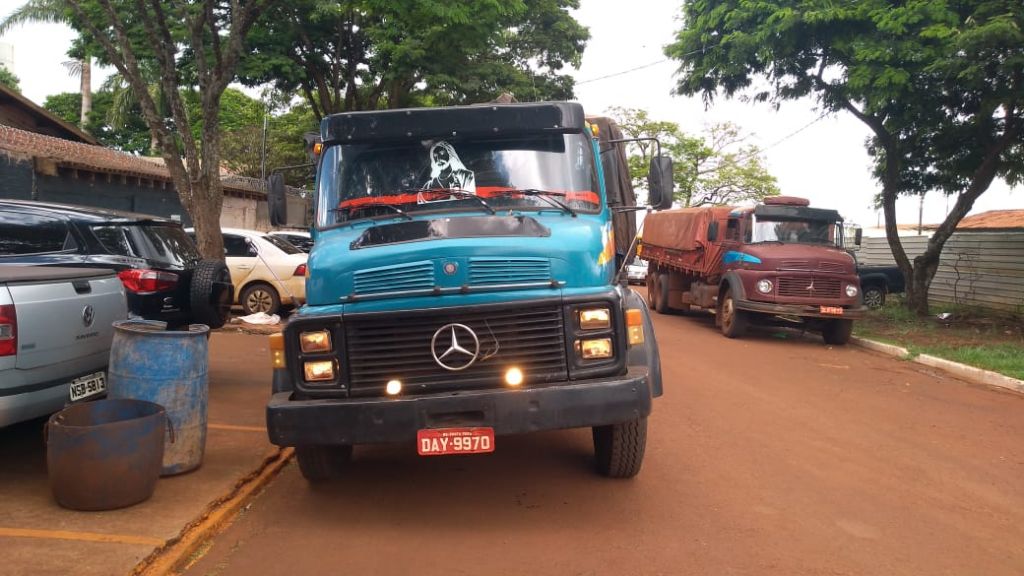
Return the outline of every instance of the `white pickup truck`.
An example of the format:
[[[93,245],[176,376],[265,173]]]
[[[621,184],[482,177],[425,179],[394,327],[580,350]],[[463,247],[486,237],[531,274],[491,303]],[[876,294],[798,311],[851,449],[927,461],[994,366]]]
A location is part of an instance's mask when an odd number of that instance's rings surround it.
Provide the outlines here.
[[[0,427],[56,412],[69,403],[104,394],[106,387],[106,373],[114,330],[111,323],[127,318],[127,307],[123,284],[112,270],[29,266],[0,266]]]

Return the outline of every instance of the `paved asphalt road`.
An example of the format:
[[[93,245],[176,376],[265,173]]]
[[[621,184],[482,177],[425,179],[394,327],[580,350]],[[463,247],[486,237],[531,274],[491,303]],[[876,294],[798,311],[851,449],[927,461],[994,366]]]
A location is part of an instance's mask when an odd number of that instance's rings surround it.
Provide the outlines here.
[[[820,340],[765,331],[740,341],[720,337],[709,317],[656,316],[655,323],[666,379],[666,395],[657,401],[650,422],[648,449],[642,473],[632,481],[607,480],[592,474],[590,430],[573,430],[497,439],[495,454],[480,456],[419,458],[413,445],[357,448],[355,466],[346,478],[328,486],[307,487],[294,464],[288,466],[186,573],[190,575],[349,574],[483,575],[766,574],[793,575],[1024,575],[1024,397],[964,383],[916,365],[851,347],[826,347]]]

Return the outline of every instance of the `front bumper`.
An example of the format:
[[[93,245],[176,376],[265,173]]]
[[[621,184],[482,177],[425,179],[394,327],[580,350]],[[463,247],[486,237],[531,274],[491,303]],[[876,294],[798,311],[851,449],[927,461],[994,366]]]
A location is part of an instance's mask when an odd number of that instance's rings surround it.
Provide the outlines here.
[[[652,394],[646,368],[633,367],[623,376],[576,381],[536,388],[514,389],[497,389],[437,394],[415,397],[294,400],[291,392],[277,392],[272,395],[267,408],[267,428],[271,442],[280,446],[380,443],[414,441],[419,429],[476,426],[491,427],[498,436],[536,431],[615,424],[645,416],[651,412]]]
[[[782,304],[758,302],[747,300],[736,300],[736,309],[772,315],[787,316],[796,316],[806,318],[837,319],[858,319],[865,316],[867,308],[863,306],[853,307],[841,307],[843,311],[842,315],[830,314],[821,312],[822,305],[816,304],[812,305],[804,304]]]

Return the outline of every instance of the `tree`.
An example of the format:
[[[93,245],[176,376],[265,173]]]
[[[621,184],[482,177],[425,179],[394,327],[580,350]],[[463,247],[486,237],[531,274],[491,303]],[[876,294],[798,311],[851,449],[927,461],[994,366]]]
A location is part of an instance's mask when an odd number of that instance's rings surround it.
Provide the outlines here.
[[[712,126],[705,137],[695,137],[685,134],[676,123],[651,120],[647,111],[639,109],[612,108],[608,113],[613,116],[625,134],[632,138],[657,138],[662,144],[662,153],[671,156],[674,164],[675,198],[685,206],[720,205],[759,201],[766,197],[780,194],[775,179],[764,166],[759,147],[746,143],[747,137],[734,125],[725,123]],[[630,171],[635,187],[643,187],[651,155],[656,153],[654,142],[633,142],[629,159]]]
[[[0,64],[0,83],[20,93],[20,79],[13,73],[8,70],[4,65]]]
[[[516,94],[520,101],[572,98],[572,77],[558,73],[567,65],[578,66],[589,32],[571,17],[568,9],[578,7],[578,0],[480,0],[472,2],[457,0],[298,0],[277,4],[254,29],[250,41],[254,49],[244,60],[240,68],[241,82],[251,85],[270,83],[282,91],[302,93],[316,117],[344,111],[427,105],[443,105],[488,101],[504,91]]]
[[[121,116],[118,123],[111,123],[112,111],[116,104],[116,95],[108,90],[101,89],[93,95],[93,105],[82,128],[97,139],[101,144],[127,153],[143,155],[150,151],[150,131],[137,104],[132,103],[131,109]],[[44,102],[43,107],[69,123],[75,124],[79,122],[82,94],[75,92],[68,92],[48,96]]]
[[[879,0],[852,2],[798,2],[790,0],[765,3],[730,0],[718,2],[696,1],[684,4],[684,25],[665,54],[680,61],[677,94],[701,94],[709,104],[720,91],[728,97],[741,93],[758,101],[780,102],[812,95],[827,113],[850,113],[873,131],[867,147],[880,183],[887,237],[900,270],[911,280],[907,287],[907,307],[921,315],[928,313],[928,289],[938,267],[942,247],[974,203],[998,176],[1013,185],[1024,179],[1024,5],[1018,0],[977,0],[954,3],[938,0],[896,3]],[[935,189],[957,198],[953,208],[931,238],[924,253],[909,262],[896,228],[895,201],[900,194],[919,194]],[[753,89],[755,79],[768,82]]]
[[[70,21],[82,40],[101,49],[105,59],[116,68],[132,88],[151,133],[156,137],[161,153],[182,203],[194,222],[198,247],[205,257],[222,259],[224,252],[219,220],[224,199],[220,175],[220,106],[223,93],[234,77],[245,39],[254,22],[272,0],[233,0],[226,2],[215,0],[184,0],[173,2],[137,0],[63,0],[70,12]],[[183,87],[197,87],[201,104],[201,138],[197,139],[187,127],[191,125],[182,91]],[[144,71],[146,62],[153,62],[159,72],[159,82],[170,112],[170,121],[162,114],[150,91]]]

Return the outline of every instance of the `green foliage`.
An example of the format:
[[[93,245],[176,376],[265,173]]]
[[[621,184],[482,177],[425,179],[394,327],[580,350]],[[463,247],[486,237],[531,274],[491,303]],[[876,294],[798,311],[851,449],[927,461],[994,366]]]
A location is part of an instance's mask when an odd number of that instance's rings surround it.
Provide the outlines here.
[[[738,127],[727,123],[712,126],[706,135],[696,137],[685,134],[676,123],[652,120],[646,110],[614,108],[609,111],[627,136],[633,138],[658,138],[662,147],[662,153],[673,158],[676,200],[686,206],[719,205],[756,201],[779,194],[775,179],[764,165],[758,147],[744,142],[747,138]],[[631,176],[635,187],[644,187],[651,156],[657,153],[654,142],[638,142],[630,144],[629,163]]]
[[[318,127],[317,120],[308,105],[303,104],[278,115],[269,117],[266,144],[266,174],[276,168],[303,164],[309,161],[304,147],[303,135],[308,132],[315,132]],[[258,178],[263,174],[262,158],[263,132],[262,120],[257,124],[239,126],[223,133],[221,150],[224,166],[236,174]],[[307,187],[311,185],[311,168],[308,173],[298,170],[284,172],[286,184],[298,187]]]
[[[117,97],[111,90],[100,90],[92,95],[93,103],[86,125],[81,127],[104,145],[125,152],[143,155],[150,154],[150,132],[138,108],[138,104],[133,104],[129,111],[119,116],[120,123],[111,122],[112,110],[116,104]],[[44,101],[43,107],[67,122],[77,126],[80,120],[81,94],[76,92],[52,94]]]
[[[677,94],[701,94],[708,103],[718,95],[741,95],[772,103],[812,96],[826,112],[850,112],[874,132],[867,149],[874,160],[874,173],[883,185],[881,202],[887,218],[887,233],[898,264],[912,281],[908,287],[908,305],[920,313],[927,313],[927,292],[943,243],[996,177],[1013,184],[1024,181],[1024,4],[1018,0],[975,0],[953,3],[944,0],[835,2],[828,0],[790,0],[771,2],[697,0],[683,5],[683,27],[665,53],[680,62]],[[958,197],[926,251],[911,265],[895,233],[895,200],[899,194],[918,194],[935,189]]]
[[[474,2],[451,0],[299,0],[279,3],[255,27],[249,39],[250,52],[240,65],[240,80],[249,86],[271,83],[281,91],[302,93],[317,117],[341,111],[426,105],[441,105],[489,101],[504,92],[513,93],[520,101],[572,98],[573,78],[559,72],[567,65],[578,66],[589,33],[567,11],[578,6],[578,0],[482,0]]]
[[[20,92],[20,80],[14,73],[10,71],[4,66],[0,64],[0,83],[16,91]]]

